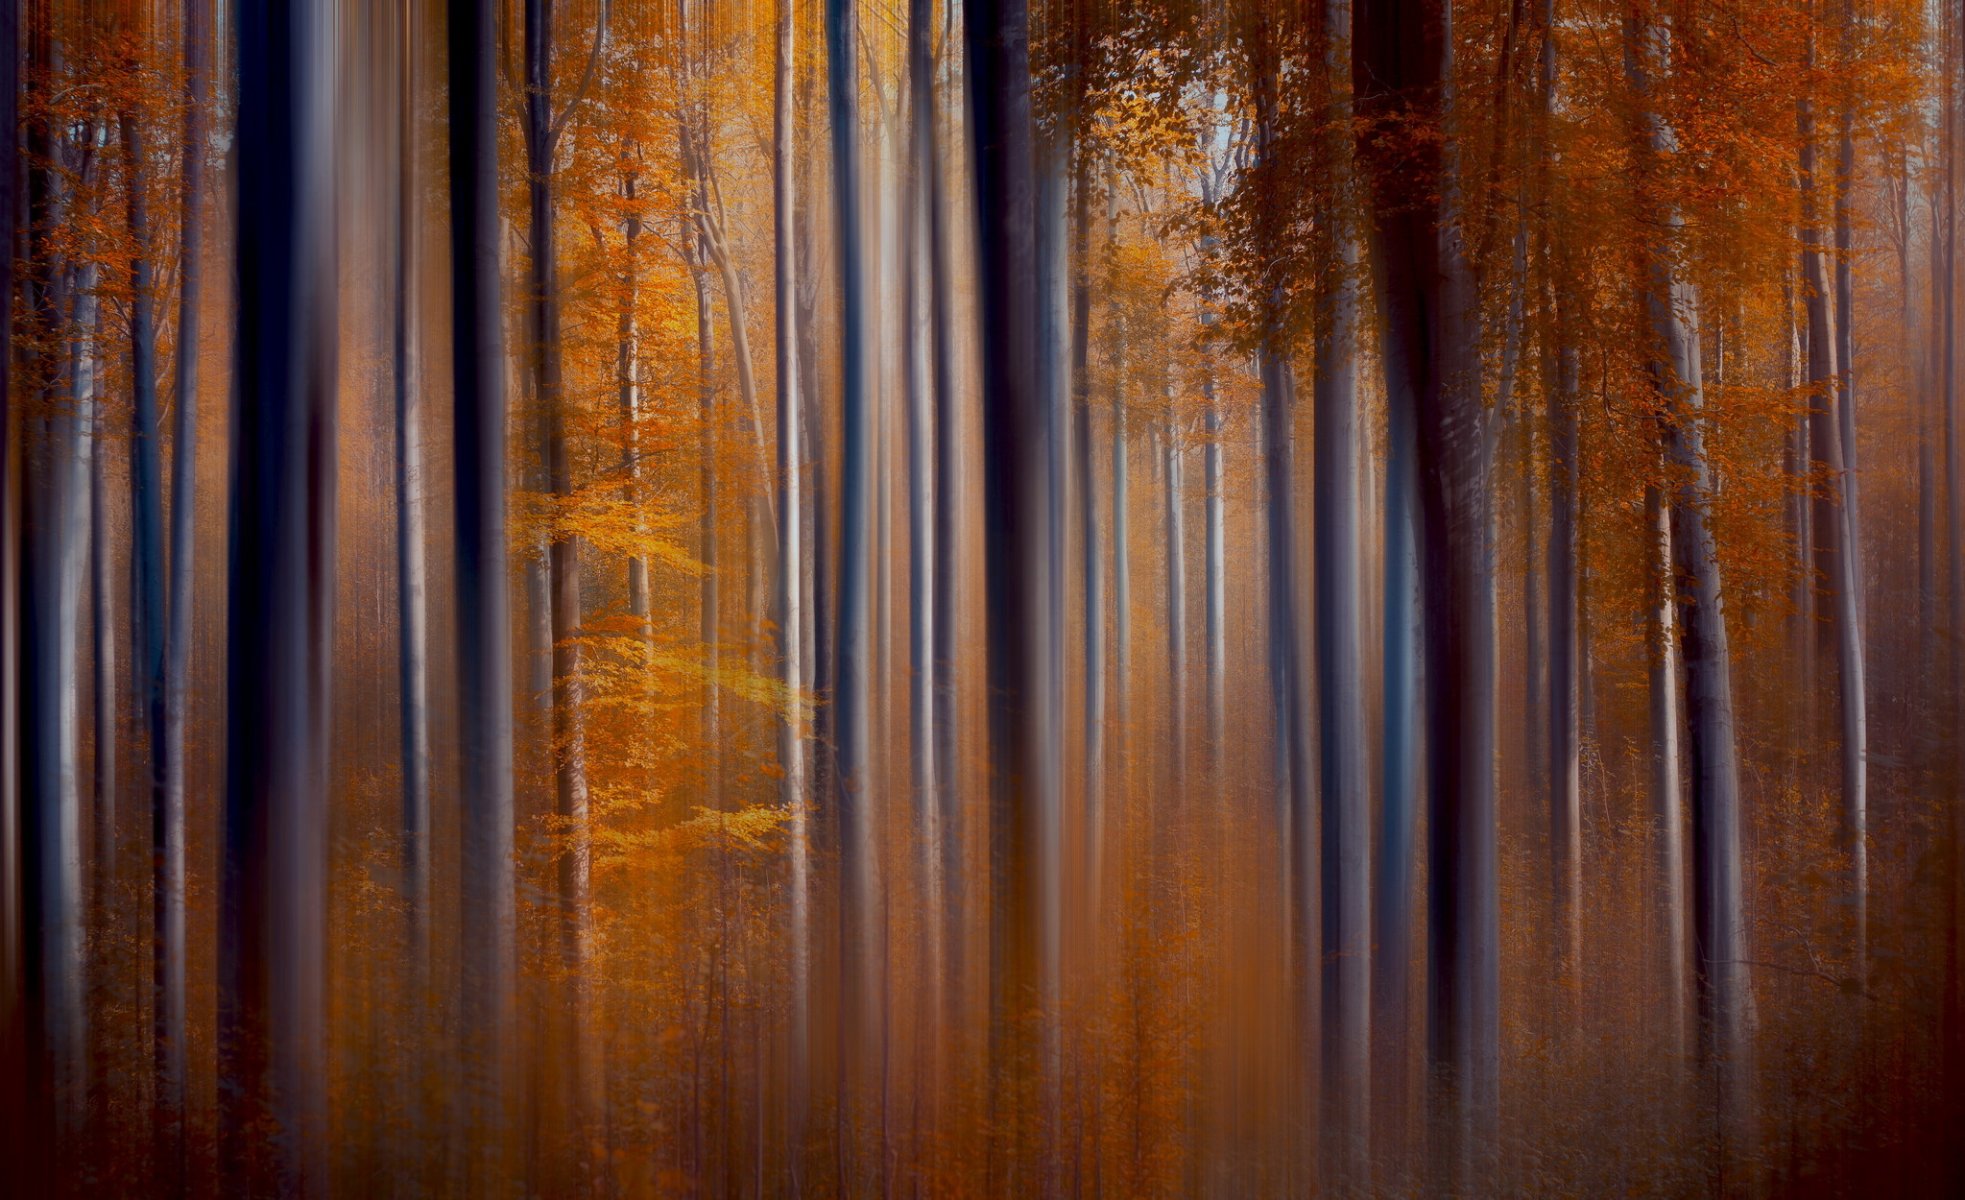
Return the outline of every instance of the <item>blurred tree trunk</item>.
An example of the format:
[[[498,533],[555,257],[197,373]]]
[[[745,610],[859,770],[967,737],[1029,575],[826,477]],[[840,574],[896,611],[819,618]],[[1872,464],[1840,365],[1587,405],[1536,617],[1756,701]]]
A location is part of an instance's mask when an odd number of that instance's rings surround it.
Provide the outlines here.
[[[313,1195],[328,1190],[325,1004],[328,737],[336,522],[334,119],[330,99],[338,16],[332,5],[308,0],[283,9],[237,8],[238,98],[234,372],[226,774],[219,929],[219,1038],[221,1180],[230,1193]]]
[[[1669,238],[1681,221],[1670,206],[1649,216],[1659,234],[1647,249],[1646,302],[1655,348],[1652,375],[1666,407],[1664,427],[1668,456],[1678,478],[1672,499],[1674,548],[1679,575],[1686,585],[1681,603],[1693,812],[1695,947],[1698,987],[1700,1058],[1715,1086],[1727,1170],[1752,1161],[1752,997],[1746,959],[1750,958],[1742,893],[1741,813],[1730,658],[1717,547],[1710,520],[1712,475],[1704,442],[1704,384],[1700,358],[1698,293],[1679,273]],[[1640,182],[1676,149],[1676,136],[1652,95],[1669,61],[1670,27],[1661,15],[1640,11],[1626,18],[1626,70],[1638,103],[1638,133],[1649,156],[1640,160]]]
[[[448,97],[453,416],[452,429],[460,771],[459,1088],[462,1152],[459,1177],[465,1191],[485,1195],[505,1182],[511,1104],[507,1087],[515,1035],[515,913],[512,674],[508,583],[506,354],[500,242],[495,56],[497,18],[491,0],[448,0]]]
[[[1389,403],[1410,406],[1415,416],[1419,474],[1419,556],[1425,617],[1429,803],[1428,826],[1429,1050],[1437,1187],[1482,1190],[1492,1185],[1499,1100],[1498,897],[1494,777],[1494,580],[1489,552],[1491,439],[1478,381],[1479,338],[1475,288],[1458,227],[1460,195],[1458,148],[1449,138],[1403,155],[1368,127],[1359,147],[1372,188],[1374,274],[1380,297],[1382,350]],[[1404,0],[1362,13],[1355,34],[1354,68],[1361,116],[1421,121],[1426,128],[1446,128],[1453,45],[1450,12],[1437,0]],[[1430,209],[1403,200],[1415,186],[1438,199]]]
[[[1314,355],[1313,563],[1320,762],[1319,831],[1322,1126],[1326,1137],[1320,1159],[1325,1187],[1343,1196],[1369,1187],[1370,1101],[1371,824],[1366,745],[1360,584],[1358,403],[1355,358],[1360,254],[1353,214],[1350,56],[1352,0],[1322,0],[1321,27],[1313,31],[1323,58],[1316,87],[1329,113],[1319,140],[1320,174],[1326,178],[1328,228],[1312,245],[1318,261]]]
[[[983,497],[991,779],[989,813],[991,1007],[989,1043],[991,1131],[986,1194],[1050,1194],[1055,1185],[1059,1108],[1058,1013],[1058,799],[1048,741],[1056,724],[1049,668],[1058,642],[1051,622],[1050,473],[1053,413],[1041,385],[1038,309],[1043,303],[1027,13],[1023,0],[982,0],[965,8],[970,131],[979,227],[983,378]]]
[[[839,255],[843,430],[834,753],[840,872],[839,1092],[836,1112],[841,1194],[857,1194],[882,1176],[885,1165],[870,1147],[879,1077],[879,954],[876,883],[877,770],[871,741],[873,509],[871,468],[877,422],[865,338],[870,305],[860,215],[861,163],[857,34],[853,5],[846,0],[827,0],[826,13],[829,112],[832,132],[834,203]]]

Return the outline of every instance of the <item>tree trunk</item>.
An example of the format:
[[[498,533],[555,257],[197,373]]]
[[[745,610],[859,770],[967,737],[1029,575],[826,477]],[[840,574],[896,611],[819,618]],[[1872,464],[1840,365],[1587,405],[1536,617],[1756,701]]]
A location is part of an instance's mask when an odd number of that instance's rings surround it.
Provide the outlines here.
[[[982,0],[965,8],[976,211],[979,219],[983,381],[984,538],[991,780],[989,811],[991,1009],[989,1046],[992,1137],[985,1184],[988,1194],[1048,1194],[1054,1190],[1059,1108],[1058,1016],[1058,799],[1046,745],[1055,724],[1048,670],[1057,642],[1050,621],[1050,475],[1029,465],[1050,462],[1052,414],[1039,384],[1037,309],[1041,304],[1027,12],[1023,0]]]
[[[179,288],[168,592],[165,643],[166,723],[160,754],[163,791],[152,796],[151,829],[153,913],[153,1066],[154,1076],[153,1165],[162,1194],[177,1194],[183,1187],[186,1067],[185,988],[185,850],[184,809],[193,607],[199,393],[201,262],[211,15],[204,0],[186,0],[183,4],[185,77]]]
[[[555,785],[555,813],[566,839],[557,856],[558,945],[570,985],[569,1008],[557,1015],[569,1057],[562,1062],[576,1171],[586,1181],[599,1169],[590,1159],[599,1088],[597,1033],[592,1026],[591,848],[580,633],[583,617],[579,538],[556,519],[549,534],[547,556],[552,643],[552,755]],[[563,388],[560,297],[555,229],[554,160],[564,115],[554,112],[552,81],[552,0],[524,0],[525,142],[527,161],[530,262],[529,290],[530,356],[543,431],[541,450],[547,490],[562,508],[575,496],[567,435],[568,400]],[[596,38],[605,40],[606,4],[602,4]]]
[[[114,533],[107,488],[107,404],[100,382],[96,348],[103,323],[98,302],[93,326],[83,332],[85,347],[78,358],[77,399],[86,413],[83,449],[88,461],[90,634],[94,670],[92,827],[93,833],[89,922],[100,938],[109,929],[114,905],[117,841],[117,766],[119,735],[114,603],[116,587]],[[107,957],[98,946],[91,985],[99,1012],[109,997]],[[95,1098],[100,1106],[107,1097]]]
[[[452,341],[455,591],[457,599],[458,729],[461,796],[458,1007],[463,1190],[481,1195],[505,1188],[510,1106],[507,1088],[514,1037],[515,908],[512,695],[506,524],[507,404],[496,110],[496,12],[490,0],[450,0],[448,11],[449,181]]]
[[[1389,403],[1410,406],[1415,418],[1420,507],[1419,558],[1424,595],[1429,802],[1428,826],[1429,1052],[1438,1187],[1483,1191],[1492,1177],[1499,1098],[1498,896],[1494,772],[1494,586],[1488,550],[1490,441],[1478,379],[1479,342],[1475,289],[1459,231],[1457,150],[1450,140],[1403,156],[1368,130],[1359,145],[1373,186],[1374,270],[1380,297],[1382,350]],[[1403,0],[1360,16],[1354,61],[1361,116],[1414,119],[1442,129],[1449,116],[1452,36],[1450,12],[1437,0]],[[1430,210],[1401,199],[1416,187],[1439,198]]]
[[[62,138],[46,114],[31,114],[25,126],[28,265],[24,306],[43,341],[27,362],[37,391],[20,418],[18,693],[20,956],[26,1130],[21,1145],[48,1148],[44,1158],[29,1158],[29,1177],[50,1191],[77,1165],[74,1141],[85,1118],[88,1019],[84,978],[86,931],[82,909],[77,672],[80,594],[86,562],[88,476],[75,350],[61,340],[94,326],[94,269],[81,267],[75,281],[50,244],[50,234],[70,218],[67,187],[52,165]],[[49,79],[59,69],[61,48],[45,9],[30,13],[26,66],[29,78]]]
[[[1672,509],[1657,485],[1646,488],[1646,522],[1651,595],[1647,598],[1647,637],[1649,653],[1652,818],[1657,870],[1656,936],[1667,992],[1666,1029],[1675,1057],[1686,1053],[1687,963],[1684,911],[1684,867],[1681,776],[1678,634],[1676,629],[1677,581],[1673,566]],[[1580,895],[1572,895],[1570,901],[1580,905]]]
[[[839,252],[843,430],[840,531],[841,547],[836,647],[838,670],[835,682],[835,796],[840,862],[839,1092],[837,1110],[841,1195],[855,1194],[879,1178],[884,1165],[868,1145],[876,1116],[879,972],[875,867],[877,813],[876,766],[871,740],[873,507],[871,470],[876,422],[865,336],[869,305],[860,216],[859,76],[853,6],[845,0],[829,0],[825,9],[835,212]]]
[[[1099,862],[1102,848],[1095,843],[1102,835],[1105,780],[1106,664],[1107,657],[1103,553],[1096,482],[1089,347],[1090,343],[1091,283],[1090,242],[1092,187],[1088,156],[1081,153],[1076,173],[1076,195],[1072,229],[1072,272],[1071,404],[1074,424],[1072,452],[1079,509],[1084,650],[1082,679],[1084,844],[1085,930],[1088,939],[1096,939],[1098,931]]]
[[[236,9],[238,80],[236,279],[226,769],[219,938],[219,1037],[221,1178],[228,1193],[323,1195],[328,1186],[325,1008],[328,729],[330,708],[336,478],[333,115],[330,109],[334,9],[311,1],[285,9]]]
[[[1165,521],[1169,736],[1168,789],[1174,803],[1165,818],[1177,827],[1184,804],[1186,781],[1187,685],[1186,658],[1187,625],[1183,445],[1172,393],[1169,387],[1164,421]]]
[[[1833,638],[1842,747],[1842,795],[1837,842],[1847,861],[1845,892],[1851,924],[1848,930],[1858,984],[1864,978],[1867,891],[1866,816],[1867,719],[1853,484],[1845,439],[1853,432],[1852,389],[1843,355],[1851,341],[1839,322],[1850,302],[1847,201],[1839,192],[1835,204],[1837,261],[1831,285],[1818,218],[1813,101],[1804,97],[1798,108],[1802,202],[1802,286],[1808,327],[1811,469],[1826,480],[1813,514],[1815,561],[1829,588],[1827,635]],[[1811,32],[1807,57],[1815,58]]]
[[[779,654],[786,697],[779,743],[781,800],[790,817],[789,913],[791,956],[789,1039],[786,1087],[787,1121],[786,1152],[793,1196],[802,1196],[810,1063],[810,826],[805,790],[802,556],[801,404],[796,299],[798,280],[792,74],[795,61],[796,14],[792,0],[778,0],[774,81],[774,208],[777,387],[777,474],[779,530],[778,609]]]
[[[1751,1162],[1752,1002],[1746,959],[1750,958],[1742,893],[1741,814],[1730,659],[1717,547],[1709,516],[1713,485],[1705,445],[1697,292],[1680,278],[1667,236],[1679,226],[1678,214],[1668,207],[1649,217],[1661,234],[1647,249],[1646,302],[1655,347],[1652,378],[1666,404],[1665,435],[1669,459],[1679,476],[1672,499],[1675,555],[1680,578],[1689,584],[1681,600],[1693,822],[1695,943],[1700,1062],[1711,1072],[1723,1134],[1723,1165]],[[1649,100],[1653,82],[1669,60],[1669,27],[1660,16],[1633,16],[1626,23],[1626,69],[1639,102],[1640,133],[1652,159],[1666,157],[1675,146],[1675,133]]]
[[[1314,245],[1324,268],[1319,270],[1314,355],[1313,563],[1320,762],[1321,1109],[1325,1143],[1320,1159],[1326,1188],[1342,1196],[1369,1188],[1370,1087],[1371,834],[1361,645],[1357,387],[1355,365],[1358,247],[1351,216],[1350,76],[1351,0],[1324,0],[1320,36],[1323,52],[1321,88],[1329,100],[1331,130],[1321,138],[1322,173],[1329,179],[1331,227]]]

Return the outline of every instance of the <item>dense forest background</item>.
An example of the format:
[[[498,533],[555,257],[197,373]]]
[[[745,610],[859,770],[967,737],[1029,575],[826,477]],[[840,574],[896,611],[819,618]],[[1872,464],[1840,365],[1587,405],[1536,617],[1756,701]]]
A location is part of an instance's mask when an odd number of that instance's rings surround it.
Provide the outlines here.
[[[1965,449],[1959,443],[1957,236],[1965,9],[1946,0],[771,0],[0,0],[0,325],[0,1137],[16,1194],[836,1196],[1929,1195],[1965,1193],[1965,822]]]

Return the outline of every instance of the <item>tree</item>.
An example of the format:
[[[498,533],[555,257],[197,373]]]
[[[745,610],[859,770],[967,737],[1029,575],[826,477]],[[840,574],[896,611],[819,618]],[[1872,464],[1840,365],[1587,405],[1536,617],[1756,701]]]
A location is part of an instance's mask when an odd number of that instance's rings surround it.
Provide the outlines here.
[[[969,72],[968,110],[981,255],[984,581],[991,768],[989,818],[991,988],[989,1050],[992,1127],[988,1188],[991,1192],[1047,1190],[1059,1119],[1058,1003],[1058,801],[1047,759],[1047,731],[1055,724],[1048,670],[1056,642],[1050,623],[1049,476],[1027,465],[1048,460],[1050,414],[1039,381],[1037,186],[1030,86],[1028,14],[1022,0],[986,0],[964,9]]]
[[[1494,581],[1487,549],[1491,453],[1479,376],[1474,283],[1458,225],[1461,188],[1456,147],[1431,135],[1450,118],[1447,82],[1453,66],[1451,14],[1435,0],[1413,0],[1369,9],[1353,29],[1353,70],[1361,126],[1358,150],[1370,199],[1371,248],[1388,403],[1413,412],[1419,484],[1418,553],[1425,621],[1426,730],[1428,787],[1428,1054],[1441,1186],[1488,1187],[1499,1100],[1498,880],[1493,767]]]
[[[1643,289],[1652,342],[1652,381],[1661,401],[1667,455],[1679,478],[1672,497],[1674,554],[1682,587],[1680,605],[1693,813],[1695,950],[1701,1062],[1714,1080],[1730,1154],[1741,1155],[1739,1138],[1750,1138],[1752,997],[1747,978],[1747,932],[1742,898],[1741,817],[1731,665],[1717,545],[1711,525],[1712,470],[1705,451],[1698,292],[1681,278],[1667,238],[1681,219],[1653,181],[1671,165],[1677,138],[1654,94],[1668,63],[1670,27],[1665,17],[1641,6],[1627,18],[1625,63],[1641,137],[1638,184],[1649,228],[1659,231],[1645,250]]]
[[[334,119],[331,107],[335,15],[332,6],[308,1],[286,6],[237,8],[239,174],[235,240],[238,252],[233,379],[226,762],[220,922],[220,1062],[230,1086],[221,1095],[220,1161],[226,1191],[305,1195],[327,1189],[325,1006],[326,788],[335,521]]]
[[[483,1192],[505,1178],[506,1082],[513,1033],[516,902],[513,854],[513,745],[506,514],[507,412],[502,300],[495,92],[496,14],[489,0],[450,0],[448,7],[448,158],[451,247],[454,523],[460,797],[459,1056],[464,1147],[463,1175],[470,1190]]]

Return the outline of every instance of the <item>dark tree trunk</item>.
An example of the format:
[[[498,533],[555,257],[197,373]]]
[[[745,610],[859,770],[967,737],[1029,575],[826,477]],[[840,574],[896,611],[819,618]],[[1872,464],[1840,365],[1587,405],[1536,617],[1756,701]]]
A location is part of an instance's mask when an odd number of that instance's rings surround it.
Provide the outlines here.
[[[1039,384],[1037,204],[1027,11],[1023,0],[985,0],[965,8],[970,120],[980,241],[983,388],[983,499],[991,781],[989,807],[991,1007],[989,1045],[992,1134],[986,1190],[992,1195],[1050,1193],[1059,1110],[1057,1043],[1058,957],[1058,811],[1045,748],[1054,723],[1048,669],[1056,643],[1050,626],[1049,473],[1031,465],[1050,462],[1050,413]]]
[[[453,414],[451,449],[454,485],[460,788],[459,1090],[464,1190],[481,1195],[505,1186],[509,1108],[507,1080],[514,1036],[515,910],[512,695],[506,524],[507,404],[496,110],[496,12],[490,0],[449,0],[448,92]]]
[[[1419,561],[1424,597],[1428,811],[1428,1048],[1438,1187],[1479,1191],[1491,1185],[1499,1106],[1498,881],[1493,768],[1494,588],[1488,549],[1491,438],[1478,380],[1479,344],[1475,290],[1458,229],[1459,184],[1454,145],[1447,139],[1404,154],[1368,126],[1359,148],[1372,193],[1374,275],[1379,293],[1382,349],[1389,402],[1414,412],[1419,486]],[[1417,120],[1427,128],[1445,128],[1453,45],[1450,12],[1439,0],[1402,0],[1362,12],[1355,30],[1354,67],[1360,116]],[[1415,188],[1438,198],[1430,209],[1409,202]]]
[[[327,1189],[325,1000],[326,800],[336,483],[333,112],[329,111],[336,13],[331,5],[305,0],[290,6],[235,9],[238,80],[236,279],[226,768],[219,945],[220,1125],[221,1178],[228,1193],[323,1195]]]

